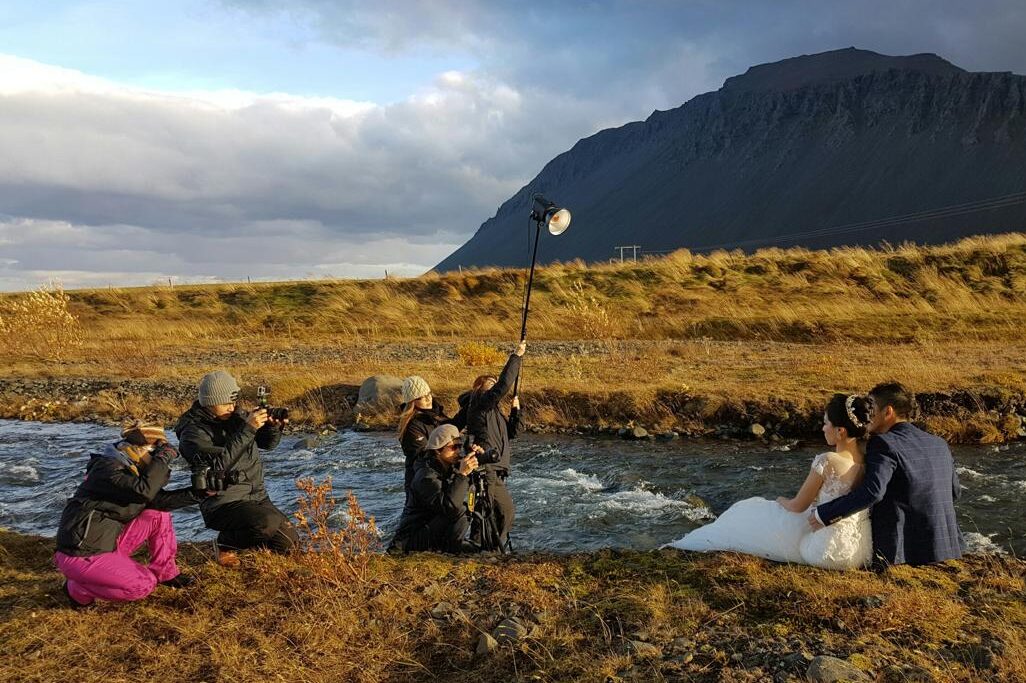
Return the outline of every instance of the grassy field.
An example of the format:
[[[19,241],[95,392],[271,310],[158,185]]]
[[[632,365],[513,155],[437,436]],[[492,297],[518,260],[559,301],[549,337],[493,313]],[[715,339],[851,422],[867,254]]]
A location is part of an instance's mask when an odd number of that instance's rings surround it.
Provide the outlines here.
[[[144,602],[128,605],[102,604],[79,612],[66,606],[52,562],[52,540],[0,532],[0,680],[48,683],[57,680],[112,683],[124,681],[473,681],[802,681],[813,656],[834,656],[885,681],[1021,681],[1026,679],[1026,563],[998,556],[980,556],[927,568],[896,567],[882,573],[825,571],[732,554],[695,555],[671,551],[603,551],[590,555],[457,558],[427,554],[400,559],[385,555],[368,555],[359,576],[326,569],[316,556],[277,557],[262,553],[244,555],[241,570],[224,569],[208,559],[205,548],[187,545],[180,552],[180,564],[200,582],[179,592],[161,587]],[[521,636],[487,654],[476,654],[480,639],[508,617],[518,620]]]
[[[897,378],[924,395],[930,425],[953,440],[994,441],[1014,437],[1020,427],[1016,415],[1026,391],[1026,235],[1010,234],[930,247],[763,250],[695,255],[683,250],[659,259],[612,265],[557,264],[542,269],[536,277],[524,385],[528,421],[551,426],[642,424],[651,428],[701,432],[718,422],[769,421],[799,431],[809,428],[830,392],[865,390],[878,381]],[[298,406],[307,422],[348,422],[356,418],[338,388],[355,385],[371,374],[422,374],[449,403],[479,373],[496,370],[519,333],[524,271],[494,269],[407,279],[295,282],[86,290],[69,292],[68,311],[78,319],[73,342],[56,355],[57,343],[24,344],[25,335],[0,335],[9,350],[1,377],[0,415],[70,417],[80,414],[117,418],[118,409],[145,410],[158,417],[179,411],[190,388],[207,369],[228,368],[249,385],[271,384],[275,400]],[[102,379],[128,383],[110,398],[38,395],[10,383],[36,380]],[[25,299],[21,295],[0,297],[0,310]],[[170,385],[182,391],[146,391],[146,387]],[[39,407],[49,399],[62,399],[60,406]]]

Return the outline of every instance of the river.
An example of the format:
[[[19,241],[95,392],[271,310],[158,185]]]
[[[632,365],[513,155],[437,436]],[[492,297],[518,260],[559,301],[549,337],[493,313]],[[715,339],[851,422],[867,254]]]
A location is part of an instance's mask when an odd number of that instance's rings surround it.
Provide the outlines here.
[[[810,443],[784,453],[756,443],[718,441],[632,442],[603,438],[526,435],[514,443],[514,471],[508,483],[518,509],[512,536],[515,548],[565,552],[610,547],[655,548],[714,518],[734,501],[751,496],[794,495],[815,455],[826,448]],[[80,480],[90,452],[118,435],[113,427],[76,423],[41,423],[0,420],[0,526],[18,531],[53,536],[63,505]],[[267,485],[272,501],[291,513],[298,495],[293,481],[298,477],[331,478],[338,494],[353,490],[366,511],[375,516],[387,539],[397,524],[402,504],[403,455],[391,434],[346,432],[330,435],[313,449],[297,448],[300,435],[285,437],[277,450],[264,454]],[[1015,444],[1003,451],[988,447],[956,447],[954,451],[964,492],[957,506],[960,523],[971,548],[986,552],[1026,553],[1026,508],[1021,503],[1026,491],[1026,444]],[[180,540],[212,539],[194,507],[173,513]],[[188,473],[178,458],[169,489],[188,485]]]

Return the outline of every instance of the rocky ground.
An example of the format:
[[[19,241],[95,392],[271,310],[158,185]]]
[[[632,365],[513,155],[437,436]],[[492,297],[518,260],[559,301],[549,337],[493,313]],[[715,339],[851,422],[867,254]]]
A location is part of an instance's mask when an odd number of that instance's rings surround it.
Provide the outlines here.
[[[600,434],[636,440],[668,440],[699,437],[761,439],[785,451],[798,439],[819,437],[821,410],[783,400],[733,400],[684,392],[661,391],[641,399],[626,392],[574,392],[528,389],[524,394],[526,428],[535,433]],[[193,401],[195,389],[191,377],[187,380],[115,379],[77,377],[0,378],[0,417],[44,421],[119,422],[126,413],[171,422]],[[1026,395],[994,388],[918,394],[919,419],[929,429],[955,442],[997,443],[1026,437]],[[357,406],[358,384],[332,384],[311,389],[287,401],[294,409],[294,429],[314,431],[330,426],[372,430],[393,428],[396,412]],[[427,348],[414,352],[404,344],[391,353],[428,353]],[[316,418],[303,410],[312,402],[317,404]],[[329,351],[306,349],[304,353],[325,353]],[[213,367],[209,363],[196,361],[200,367]],[[447,396],[448,404],[453,405],[455,397]],[[360,352],[377,353],[366,348]]]

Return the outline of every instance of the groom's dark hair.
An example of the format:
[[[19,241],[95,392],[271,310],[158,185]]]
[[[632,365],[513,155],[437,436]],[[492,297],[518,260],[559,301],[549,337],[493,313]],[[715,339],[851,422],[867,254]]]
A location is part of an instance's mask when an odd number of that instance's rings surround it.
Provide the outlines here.
[[[877,410],[882,410],[888,406],[892,407],[899,418],[906,419],[911,417],[915,407],[915,395],[903,385],[897,382],[888,382],[876,385],[868,394],[873,398]]]

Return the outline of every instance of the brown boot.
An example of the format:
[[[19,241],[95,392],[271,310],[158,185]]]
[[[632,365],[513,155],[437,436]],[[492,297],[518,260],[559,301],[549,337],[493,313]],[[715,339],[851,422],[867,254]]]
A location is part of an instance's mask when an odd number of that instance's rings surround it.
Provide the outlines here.
[[[223,567],[230,568],[235,568],[240,566],[241,562],[236,552],[229,550],[221,549],[216,539],[213,542],[214,553],[218,564]]]
[[[235,568],[240,566],[241,562],[237,554],[232,551],[219,551],[217,560],[219,565],[228,568]]]

